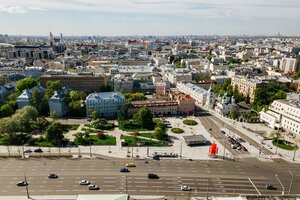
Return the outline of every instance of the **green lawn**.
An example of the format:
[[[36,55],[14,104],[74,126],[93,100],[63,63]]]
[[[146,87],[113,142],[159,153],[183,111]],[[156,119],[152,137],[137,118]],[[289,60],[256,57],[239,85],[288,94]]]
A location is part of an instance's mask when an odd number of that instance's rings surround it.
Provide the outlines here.
[[[79,126],[79,125],[65,124],[61,126],[67,131],[70,131],[77,130]]]
[[[291,145],[287,144],[288,142],[284,140],[278,140],[278,144],[277,146],[277,142],[275,139],[272,141],[273,145],[274,145],[282,149],[293,151],[292,150],[298,149],[298,147],[296,146]]]
[[[101,130],[93,129],[95,128],[90,128],[86,127],[88,128],[85,127],[80,130],[85,131],[90,131],[90,133],[96,133],[100,131]]]
[[[180,128],[173,128],[172,127],[171,132],[178,134],[184,133],[184,130]]]
[[[146,139],[136,138],[133,136],[123,136],[122,139],[124,139],[126,144],[128,145],[126,146],[139,146],[136,144],[140,143],[144,145],[141,146],[170,146],[167,142],[159,141],[154,141]]]
[[[41,141],[43,142],[35,142],[35,146],[42,147],[54,147],[54,146],[51,142],[45,141]]]
[[[116,138],[112,136],[108,135],[107,134],[105,139],[100,139],[96,137],[98,136],[90,136],[89,138],[91,139],[92,145],[116,145]]]
[[[139,136],[150,138],[153,138],[151,133],[140,133]]]
[[[194,126],[198,124],[199,123],[194,120],[188,119],[187,119],[182,122],[186,125]]]

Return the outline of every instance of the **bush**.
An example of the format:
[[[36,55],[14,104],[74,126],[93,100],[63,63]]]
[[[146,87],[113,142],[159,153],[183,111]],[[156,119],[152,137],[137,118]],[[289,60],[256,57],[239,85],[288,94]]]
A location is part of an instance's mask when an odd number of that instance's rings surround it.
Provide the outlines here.
[[[184,130],[183,130],[179,128],[173,128],[172,127],[171,132],[178,134],[184,133]]]
[[[292,150],[298,149],[298,147],[292,143],[289,142],[284,140],[278,140],[278,144],[277,146],[277,141],[275,138],[272,142],[272,144],[282,149],[293,151]]]
[[[97,135],[98,140],[99,139],[103,139],[101,140],[106,139],[106,135],[102,132],[98,132]]]
[[[195,120],[187,119],[182,122],[186,125],[193,126],[194,126],[198,124]]]

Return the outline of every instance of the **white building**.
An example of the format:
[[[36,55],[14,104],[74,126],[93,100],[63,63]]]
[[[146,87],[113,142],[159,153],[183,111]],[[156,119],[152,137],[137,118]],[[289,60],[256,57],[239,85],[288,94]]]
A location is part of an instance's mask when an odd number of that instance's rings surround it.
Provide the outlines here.
[[[260,112],[260,121],[265,123],[270,127],[274,129],[282,129],[300,136],[300,94],[292,93],[288,94],[288,98],[285,100],[274,100],[270,107],[269,105],[269,110]]]
[[[28,90],[24,90],[21,95],[17,98],[17,104],[19,109],[20,109],[26,106],[30,105],[31,101],[32,94],[34,90],[38,90],[39,92],[44,93],[46,89],[41,86],[36,86]]]
[[[181,82],[177,83],[177,89],[181,92],[187,94],[195,100],[195,103],[196,105],[201,107],[205,105],[207,96],[208,95],[208,91],[200,87],[190,83],[186,83]]]
[[[227,92],[223,95],[221,96],[220,94],[217,98],[213,91],[211,87],[208,91],[207,99],[206,100],[205,107],[209,109],[214,109],[218,114],[223,115],[228,115],[233,108],[237,106],[235,103],[235,99],[234,96],[229,96]]]
[[[87,96],[85,101],[86,105],[87,115],[89,116],[91,112],[96,111],[100,117],[107,118],[114,118],[116,117],[119,110],[124,108],[125,98],[120,92],[101,92],[99,93],[92,93]]]
[[[68,112],[68,108],[66,104],[65,94],[65,90],[61,90],[59,91],[55,91],[53,96],[50,98],[48,102],[49,106],[50,113],[53,112],[54,112],[60,117],[64,116]]]

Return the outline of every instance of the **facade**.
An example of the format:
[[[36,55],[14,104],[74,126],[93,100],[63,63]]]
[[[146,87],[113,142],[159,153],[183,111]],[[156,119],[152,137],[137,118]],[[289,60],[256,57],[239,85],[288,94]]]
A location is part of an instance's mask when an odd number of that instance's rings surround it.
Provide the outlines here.
[[[177,88],[179,91],[188,95],[195,100],[196,105],[201,107],[205,105],[207,96],[208,95],[208,91],[200,87],[190,83],[185,83],[181,82],[177,84]]]
[[[234,88],[237,86],[239,92],[243,94],[245,97],[249,97],[250,98],[250,102],[253,102],[255,97],[255,93],[254,93],[256,88],[263,87],[265,84],[266,83],[262,81],[257,79],[252,78],[248,78],[244,76],[233,76],[231,80],[231,84],[233,87]]]
[[[300,96],[299,94],[295,94],[291,93],[293,94],[288,94],[288,98],[285,100],[276,100],[269,106],[269,110],[260,112],[260,121],[266,124],[270,127],[274,129],[282,129],[295,134],[295,135],[299,137],[300,135]]]
[[[90,115],[91,112],[96,111],[100,117],[107,118],[114,118],[117,116],[117,112],[121,109],[124,109],[125,99],[125,97],[119,92],[101,92],[99,93],[92,93],[87,96],[85,102],[86,106],[87,116],[91,116]]]
[[[175,92],[176,93],[171,93],[170,96],[173,99],[178,102],[178,114],[183,115],[190,115],[194,113],[195,107],[195,100],[188,95],[187,94]]]
[[[140,108],[145,107],[149,108],[153,114],[154,116],[167,115],[173,115],[177,114],[178,110],[178,102],[174,101],[135,101],[131,102],[127,111],[129,116],[133,116],[136,112],[137,113]]]
[[[166,93],[166,83],[164,82],[159,82],[155,83],[155,93],[158,95],[165,95]]]
[[[132,93],[133,91],[133,81],[131,77],[125,77],[124,75],[120,74],[113,76],[113,87],[115,92],[122,90],[124,90],[124,92],[128,93]]]
[[[0,86],[0,102],[2,103],[7,100],[7,97],[15,91],[15,88],[16,82],[11,82],[11,83]]]
[[[63,117],[68,112],[68,108],[65,101],[65,90],[61,90],[59,91],[55,91],[54,95],[50,98],[48,103],[49,105],[50,114],[51,112],[55,112],[58,116],[59,117]]]
[[[68,88],[72,90],[75,90],[87,92],[100,92],[102,87],[106,87],[108,83],[108,77],[104,75],[95,75],[92,73],[86,74],[82,74],[78,73],[80,74],[75,74],[49,75],[44,75],[40,77],[40,82],[43,87],[45,87],[47,81],[60,81],[61,86],[64,87]]]
[[[177,85],[178,82],[188,82],[192,81],[192,74],[189,72],[184,72],[186,71],[179,72],[173,71],[169,73],[168,74],[168,80],[171,84],[176,85]]]
[[[8,52],[8,58],[11,59],[16,59],[20,58],[31,59],[35,60],[36,59],[47,59],[52,58],[54,57],[54,53],[52,48],[51,47],[43,46],[14,46],[14,49]]]
[[[37,67],[31,66],[33,67],[25,67],[24,72],[24,73],[26,77],[37,78],[41,76],[46,70],[42,67]]]
[[[46,89],[41,86],[36,86],[28,90],[24,90],[21,95],[17,98],[17,104],[19,109],[20,109],[26,106],[30,105],[30,103],[33,91],[35,90],[39,90],[39,91],[44,93]]]
[[[282,58],[280,65],[280,69],[286,74],[295,72],[299,72],[300,70],[300,58]]]
[[[208,91],[208,95],[206,101],[205,107],[209,109],[215,110],[218,114],[223,115],[228,115],[233,108],[236,107],[234,96],[230,96],[226,93],[223,95],[221,96],[220,94],[217,98],[213,91],[211,87]]]

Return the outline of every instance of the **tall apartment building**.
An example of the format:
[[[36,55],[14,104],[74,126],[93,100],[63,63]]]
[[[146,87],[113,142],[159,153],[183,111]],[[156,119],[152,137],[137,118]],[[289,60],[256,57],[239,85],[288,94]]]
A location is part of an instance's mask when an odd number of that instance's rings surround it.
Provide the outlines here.
[[[295,134],[296,136],[300,137],[300,94],[290,93],[292,94],[288,94],[288,96],[286,100],[276,100],[270,105],[268,110],[266,111],[261,111],[260,114],[260,121],[267,124],[270,127],[274,129],[282,129]]]
[[[99,93],[92,93],[87,96],[85,102],[86,106],[87,116],[91,116],[90,115],[91,112],[96,111],[100,117],[107,118],[114,118],[117,116],[117,112],[121,109],[124,109],[125,99],[125,97],[119,92],[101,92]]]
[[[108,77],[104,75],[95,75],[92,73],[86,73],[82,74],[78,73],[80,74],[60,74],[44,75],[40,77],[40,82],[43,87],[45,87],[48,80],[49,81],[60,81],[62,87],[65,87],[70,89],[73,90],[83,91],[88,93],[93,92],[100,92],[102,87],[106,87],[108,83]]]
[[[299,72],[300,70],[300,59],[299,57],[297,58],[282,58],[280,65],[280,69],[286,74],[288,73]]]
[[[248,78],[244,76],[233,76],[231,80],[231,84],[233,87],[234,88],[237,86],[239,92],[243,94],[245,97],[249,97],[250,98],[250,102],[253,102],[255,97],[255,89],[261,87],[263,87],[265,84],[266,83],[261,80],[260,80],[252,78]]]

